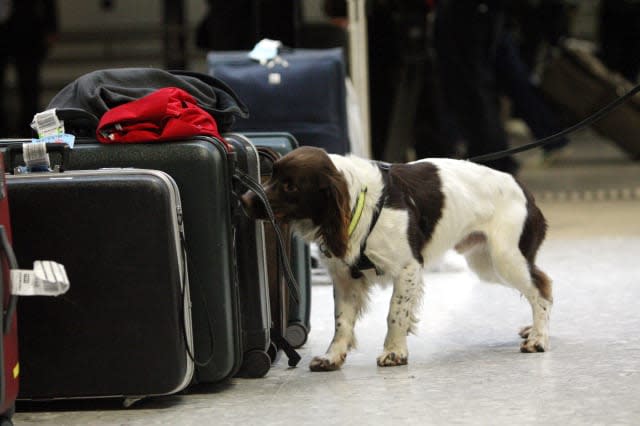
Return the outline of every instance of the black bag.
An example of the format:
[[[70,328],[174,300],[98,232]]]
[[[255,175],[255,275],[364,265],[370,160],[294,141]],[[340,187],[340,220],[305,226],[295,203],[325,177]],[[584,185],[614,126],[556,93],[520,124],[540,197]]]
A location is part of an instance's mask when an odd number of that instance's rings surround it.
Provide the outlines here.
[[[92,137],[99,120],[105,112],[114,107],[136,100],[161,88],[176,87],[184,90],[190,94],[198,101],[198,105],[213,116],[217,123],[220,132],[228,131],[234,123],[236,117],[248,117],[248,109],[232,89],[220,80],[205,74],[183,71],[167,71],[151,68],[122,68],[95,71],[81,76],[58,92],[49,103],[47,109],[55,108],[59,110],[58,117],[65,120],[65,127],[68,133]],[[60,116],[69,110],[66,117]]]

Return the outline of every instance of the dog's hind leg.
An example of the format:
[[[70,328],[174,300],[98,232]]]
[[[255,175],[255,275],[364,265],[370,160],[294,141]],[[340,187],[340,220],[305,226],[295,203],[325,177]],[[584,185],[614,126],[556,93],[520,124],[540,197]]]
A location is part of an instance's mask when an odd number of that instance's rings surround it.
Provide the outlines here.
[[[394,366],[407,364],[408,360],[407,335],[414,330],[417,320],[416,312],[422,300],[423,288],[422,268],[418,262],[414,262],[403,268],[398,277],[394,279],[393,293],[387,319],[388,330],[385,340],[383,353],[377,359],[377,365],[382,366]]]
[[[549,349],[548,336],[548,327],[549,315],[552,303],[551,292],[551,279],[534,265],[530,267],[532,280],[538,291],[538,295],[536,300],[537,304],[532,303],[533,317],[533,325],[525,327],[519,331],[520,336],[525,340],[521,346],[521,352],[541,352]],[[536,322],[536,316],[540,317]],[[540,327],[546,323],[546,327]],[[546,335],[546,339],[540,337]],[[539,305],[538,309],[535,308]]]
[[[311,371],[331,371],[339,369],[345,362],[348,351],[357,344],[354,333],[355,322],[361,315],[368,299],[368,285],[365,278],[355,280],[346,277],[334,278],[334,300],[335,330],[333,339],[324,356],[317,356],[313,358],[309,366]]]
[[[494,237],[489,240],[489,248],[496,273],[503,283],[513,287],[521,292],[530,304],[532,309],[533,323],[531,327],[520,332],[525,339],[521,346],[521,352],[543,352],[549,349],[549,317],[552,304],[550,280],[545,274],[534,266],[530,265],[518,248],[517,242],[510,241],[506,238]],[[506,232],[501,235],[510,235]]]

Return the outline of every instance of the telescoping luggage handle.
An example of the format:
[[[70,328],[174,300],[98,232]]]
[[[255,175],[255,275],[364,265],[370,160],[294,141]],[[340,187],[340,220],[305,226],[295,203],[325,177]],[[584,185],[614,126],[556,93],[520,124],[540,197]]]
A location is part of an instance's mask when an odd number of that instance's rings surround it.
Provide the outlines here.
[[[274,229],[278,250],[278,260],[285,273],[286,280],[290,291],[290,295],[296,304],[300,302],[300,293],[299,286],[293,274],[285,249],[284,239],[280,230],[276,222],[275,216],[272,210],[266,195],[261,185],[244,172],[236,169],[233,177],[246,187],[256,193],[256,194],[263,204],[267,213],[270,222]]]

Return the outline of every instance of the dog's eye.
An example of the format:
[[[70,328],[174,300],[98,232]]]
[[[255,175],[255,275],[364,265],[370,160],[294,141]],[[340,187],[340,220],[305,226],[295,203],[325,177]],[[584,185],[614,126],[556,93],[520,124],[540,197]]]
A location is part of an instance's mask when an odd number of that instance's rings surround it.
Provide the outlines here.
[[[298,192],[299,190],[299,188],[294,184],[290,182],[284,182],[283,187],[284,191],[287,192],[291,193],[292,192]]]

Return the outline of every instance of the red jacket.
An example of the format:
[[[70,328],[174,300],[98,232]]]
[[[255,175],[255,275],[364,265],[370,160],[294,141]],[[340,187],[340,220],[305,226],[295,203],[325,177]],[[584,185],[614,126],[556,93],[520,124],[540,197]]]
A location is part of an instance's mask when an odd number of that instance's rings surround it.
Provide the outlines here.
[[[103,143],[129,143],[162,141],[184,139],[200,135],[211,136],[222,140],[218,131],[217,123],[211,115],[197,105],[197,101],[184,90],[173,87],[160,89],[135,101],[129,102],[116,107],[106,112],[100,120],[96,134],[99,141]]]

